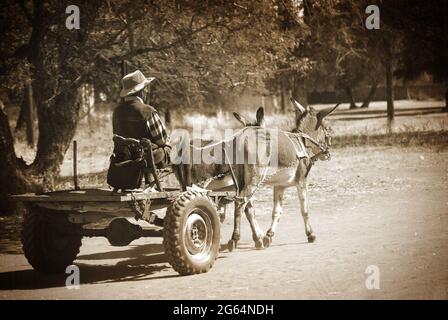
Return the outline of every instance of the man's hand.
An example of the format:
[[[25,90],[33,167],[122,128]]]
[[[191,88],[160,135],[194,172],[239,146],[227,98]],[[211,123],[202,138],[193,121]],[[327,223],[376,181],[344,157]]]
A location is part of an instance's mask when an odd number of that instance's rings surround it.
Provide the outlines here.
[[[152,148],[150,149],[154,150],[161,147],[156,144],[152,143],[149,139],[145,138],[143,138],[142,140],[141,138],[140,144],[144,147],[142,148],[147,149]]]

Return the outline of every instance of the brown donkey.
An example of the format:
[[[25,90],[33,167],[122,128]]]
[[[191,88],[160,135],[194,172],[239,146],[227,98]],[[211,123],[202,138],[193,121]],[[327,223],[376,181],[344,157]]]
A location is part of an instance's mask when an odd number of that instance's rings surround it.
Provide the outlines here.
[[[193,152],[198,151],[202,154],[207,154],[219,151],[219,155],[214,157],[220,161],[209,163],[192,163],[188,161],[175,166],[179,181],[186,187],[211,177],[217,177],[218,186],[236,187],[237,193],[235,204],[234,227],[232,237],[228,244],[229,250],[233,250],[240,238],[240,224],[243,210],[249,222],[256,248],[262,248],[270,244],[282,211],[282,202],[284,190],[289,187],[296,186],[298,190],[301,209],[305,225],[305,232],[310,243],[315,239],[308,217],[306,178],[311,167],[316,160],[329,158],[330,137],[328,128],[324,123],[324,118],[334,110],[337,106],[316,112],[312,107],[305,108],[296,101],[292,100],[295,107],[296,117],[296,125],[292,133],[276,129],[264,128],[264,112],[261,107],[257,112],[257,122],[250,122],[238,114],[234,115],[245,127],[228,139],[200,147],[188,144],[187,148],[191,161]],[[252,198],[254,194],[261,185],[271,185],[274,189],[274,208],[271,226],[265,236],[261,230],[255,218]],[[209,189],[219,189],[208,185]],[[222,184],[225,179],[227,183]]]
[[[194,184],[202,184],[202,187],[212,190],[218,190],[226,188],[234,188],[229,165],[228,165],[223,158],[220,163],[185,163],[173,165],[173,170],[183,189]],[[193,159],[193,152],[200,149],[202,153],[207,153],[209,149],[213,149],[217,144],[210,140],[190,141],[183,135],[176,144],[188,143],[190,150],[189,160]],[[238,121],[243,124],[244,127],[264,127],[264,110],[261,106],[256,113],[256,121],[249,120],[235,112],[233,114]]]
[[[282,213],[282,205],[284,192],[286,188],[295,186],[298,191],[301,211],[305,226],[305,232],[310,243],[316,239],[309,221],[308,197],[307,192],[307,176],[312,166],[316,160],[329,160],[329,148],[331,144],[330,128],[326,126],[324,118],[337,108],[337,106],[318,111],[311,107],[304,107],[291,98],[293,104],[295,108],[295,127],[292,132],[269,129],[264,129],[267,136],[277,135],[277,162],[275,167],[248,163],[235,165],[234,169],[239,191],[235,208],[234,229],[231,240],[227,243],[230,251],[235,248],[240,237],[240,227],[241,215],[244,210],[251,227],[256,248],[262,248],[270,245]],[[266,234],[263,234],[256,220],[252,201],[252,197],[258,187],[263,184],[272,186],[274,190],[274,204],[271,224]],[[258,124],[264,124],[264,119],[257,117]],[[252,127],[248,130],[263,130]],[[242,117],[236,114],[237,119]]]
[[[175,138],[173,152],[174,157],[179,157],[182,150],[188,150],[189,156],[189,161],[183,161],[180,163],[172,165],[173,171],[183,190],[190,187],[194,184],[210,190],[234,190],[235,186],[232,177],[230,166],[223,153],[221,161],[208,163],[203,162],[197,163],[192,163],[193,155],[194,152],[200,151],[201,155],[212,153],[217,146],[222,150],[231,143],[232,139],[215,143],[215,141],[199,139],[190,141],[186,134],[180,133],[179,137]],[[261,106],[257,111],[255,121],[250,121],[244,117],[234,112],[235,118],[246,127],[264,127],[264,110]],[[231,200],[223,198],[217,206],[221,216],[221,221],[225,220],[226,206]],[[233,158],[230,153],[228,158]]]

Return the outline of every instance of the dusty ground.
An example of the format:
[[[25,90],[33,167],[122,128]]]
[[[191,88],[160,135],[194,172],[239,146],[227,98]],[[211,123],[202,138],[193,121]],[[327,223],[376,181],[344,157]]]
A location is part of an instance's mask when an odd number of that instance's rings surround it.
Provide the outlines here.
[[[81,271],[81,289],[68,291],[65,286],[65,276],[43,276],[32,270],[22,255],[14,249],[11,242],[0,247],[0,299],[243,299],[295,299],[310,298],[336,299],[340,298],[381,299],[448,299],[448,149],[444,147],[421,148],[369,147],[365,148],[347,148],[335,150],[331,162],[318,163],[310,177],[312,223],[318,239],[314,244],[307,244],[295,189],[287,191],[283,216],[272,246],[265,250],[254,250],[248,223],[243,219],[241,248],[231,253],[223,249],[211,272],[203,275],[180,277],[172,270],[166,261],[160,239],[139,240],[126,247],[118,248],[109,246],[105,239],[85,239],[77,263]],[[264,188],[258,194],[256,204],[257,217],[264,228],[269,226],[272,191]],[[365,269],[370,265],[377,265],[380,271],[380,290],[367,290]],[[222,247],[231,235],[231,216],[222,227]]]

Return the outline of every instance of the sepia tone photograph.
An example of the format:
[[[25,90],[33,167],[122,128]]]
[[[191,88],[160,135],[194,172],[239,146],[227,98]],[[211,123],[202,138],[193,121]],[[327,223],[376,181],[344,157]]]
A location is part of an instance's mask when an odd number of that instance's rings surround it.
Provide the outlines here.
[[[0,300],[229,300],[225,306],[191,307],[180,303],[168,311],[172,315],[275,315],[275,304],[243,304],[243,300],[448,300],[448,0],[97,0],[4,0],[0,6]]]

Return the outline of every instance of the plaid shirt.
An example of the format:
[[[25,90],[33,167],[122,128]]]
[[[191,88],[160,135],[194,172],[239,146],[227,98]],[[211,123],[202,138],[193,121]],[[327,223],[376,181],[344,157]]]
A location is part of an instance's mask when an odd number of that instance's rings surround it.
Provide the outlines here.
[[[165,146],[167,143],[168,137],[165,126],[157,113],[153,113],[151,117],[148,119],[147,124],[149,130],[150,136],[151,141],[159,146]]]
[[[161,147],[165,146],[168,142],[168,135],[165,126],[159,116],[155,111],[147,120],[147,128],[151,142]],[[142,103],[144,103],[140,97],[131,96],[124,99],[127,101],[134,99],[138,99]]]

